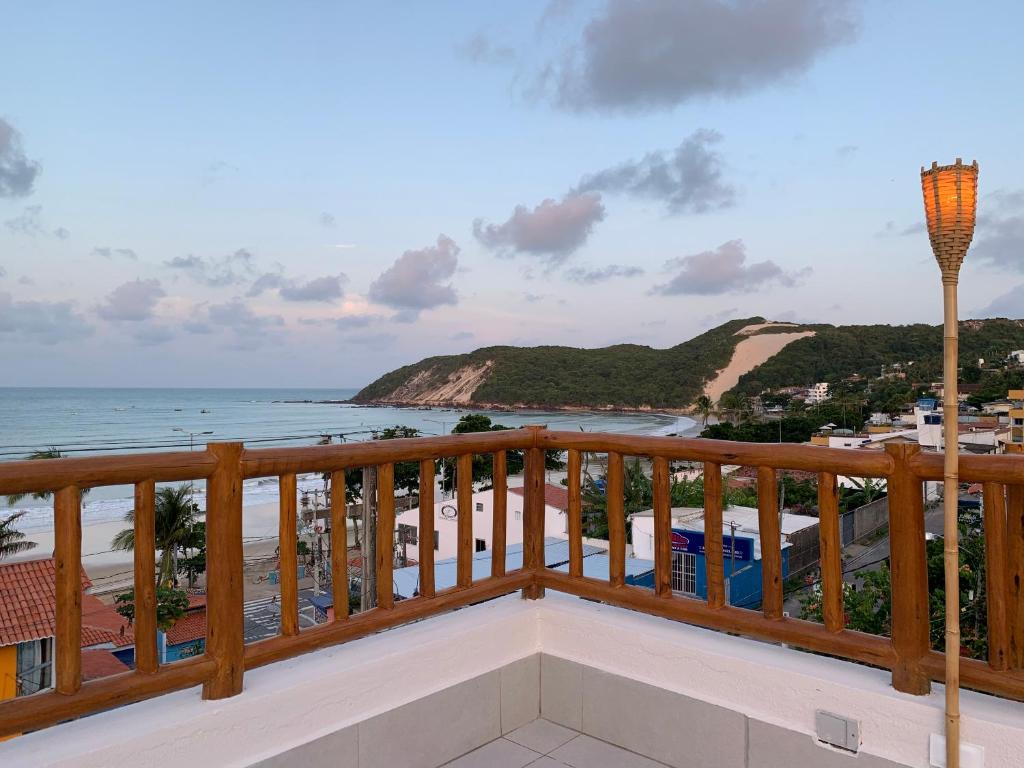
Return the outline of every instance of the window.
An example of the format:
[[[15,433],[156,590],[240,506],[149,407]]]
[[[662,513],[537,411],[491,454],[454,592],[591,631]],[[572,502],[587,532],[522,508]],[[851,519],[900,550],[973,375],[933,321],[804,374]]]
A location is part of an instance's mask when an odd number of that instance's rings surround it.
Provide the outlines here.
[[[475,506],[476,512],[480,512],[484,511],[484,506],[482,502],[477,502]]]
[[[398,541],[401,544],[417,544],[417,527],[412,525],[399,523],[397,527]]]
[[[486,540],[477,538],[475,541],[475,552],[480,552],[486,550]]]
[[[439,531],[435,530],[433,533],[434,543],[434,549],[435,551],[439,550]]]
[[[516,510],[515,513],[515,520],[517,521],[521,521],[522,514],[521,510]]]
[[[672,558],[671,585],[673,591],[689,595],[696,595],[696,556],[690,553],[682,552],[673,552]]]
[[[52,637],[40,640],[18,643],[16,653],[16,680],[18,688],[18,695],[29,695],[51,687],[52,665]]]

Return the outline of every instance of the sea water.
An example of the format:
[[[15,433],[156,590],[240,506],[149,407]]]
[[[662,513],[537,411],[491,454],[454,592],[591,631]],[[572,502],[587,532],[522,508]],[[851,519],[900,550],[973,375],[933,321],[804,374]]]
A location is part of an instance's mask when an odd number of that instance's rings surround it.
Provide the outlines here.
[[[695,425],[692,420],[665,414],[526,410],[496,411],[358,406],[343,402],[355,395],[355,389],[184,389],[0,388],[0,461],[20,459],[37,450],[54,447],[69,456],[168,450],[203,450],[208,441],[242,441],[249,447],[313,445],[329,434],[333,443],[372,439],[374,432],[396,425],[413,427],[428,435],[446,434],[466,413],[483,413],[496,422],[513,428],[526,424],[545,424],[552,429],[644,434],[681,433]],[[134,502],[131,486],[93,488],[83,500],[83,524],[122,519]],[[53,529],[52,503],[29,496],[12,506],[0,497],[0,517],[14,510],[26,512],[16,525],[23,532]],[[276,478],[247,480],[243,489],[245,506],[274,502],[279,498]],[[315,474],[298,478],[300,488],[320,488],[321,480]],[[204,484],[195,483],[195,500],[205,510]]]

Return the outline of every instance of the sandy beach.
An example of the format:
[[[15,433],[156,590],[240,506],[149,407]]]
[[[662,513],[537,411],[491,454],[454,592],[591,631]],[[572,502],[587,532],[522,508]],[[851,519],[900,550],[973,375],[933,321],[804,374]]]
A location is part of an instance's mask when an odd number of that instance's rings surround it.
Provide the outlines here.
[[[713,402],[717,402],[725,392],[733,388],[738,383],[740,376],[765,362],[789,344],[799,339],[814,335],[813,331],[769,333],[752,336],[746,335],[756,328],[764,328],[766,324],[755,326],[747,326],[736,334],[748,336],[737,343],[729,363],[726,367],[718,371],[716,377],[705,385],[704,392]]]

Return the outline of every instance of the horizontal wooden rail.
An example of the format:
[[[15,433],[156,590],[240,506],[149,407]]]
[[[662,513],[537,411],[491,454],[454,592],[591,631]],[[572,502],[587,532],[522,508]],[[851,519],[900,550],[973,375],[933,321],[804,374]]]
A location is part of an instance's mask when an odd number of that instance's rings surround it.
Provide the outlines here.
[[[449,457],[464,454],[489,453],[499,450],[521,450],[533,447],[534,431],[525,429],[420,438],[405,438],[336,445],[284,448],[245,449],[242,459],[242,471],[245,478],[273,476],[289,473],[315,473],[392,463]]]
[[[25,460],[0,462],[0,495],[51,491],[73,485],[83,488],[102,486],[135,484],[149,479],[161,483],[208,478],[218,463],[209,452],[161,452],[156,453],[110,455],[41,460]]]
[[[864,451],[792,444],[764,443],[746,443],[707,439],[559,431],[537,431],[539,446],[547,450],[576,450],[601,453],[616,452],[623,455],[652,457],[659,456],[675,460],[708,461],[724,465],[737,465],[802,470],[814,472],[829,471],[836,474],[860,477],[884,477],[894,470],[894,463],[884,452]],[[1024,472],[1024,461],[1020,468]]]
[[[1014,485],[1024,485],[1024,455],[1017,453],[1009,453],[1001,455],[975,455],[964,453],[959,456],[959,478],[961,482],[981,483],[992,482]],[[909,462],[910,470],[921,480],[939,481],[943,479],[943,453],[926,453],[922,452],[913,457]]]

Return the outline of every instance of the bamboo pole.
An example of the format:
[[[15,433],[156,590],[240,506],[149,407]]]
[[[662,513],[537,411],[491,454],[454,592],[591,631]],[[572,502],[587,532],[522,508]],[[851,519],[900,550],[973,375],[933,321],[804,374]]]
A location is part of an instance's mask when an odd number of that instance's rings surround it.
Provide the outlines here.
[[[944,543],[945,629],[945,655],[946,761],[948,768],[959,768],[960,719],[959,702],[960,607],[959,594],[958,495],[958,426],[957,363],[958,359],[957,280],[944,277],[943,283],[944,301],[944,376],[943,407],[944,469]]]

